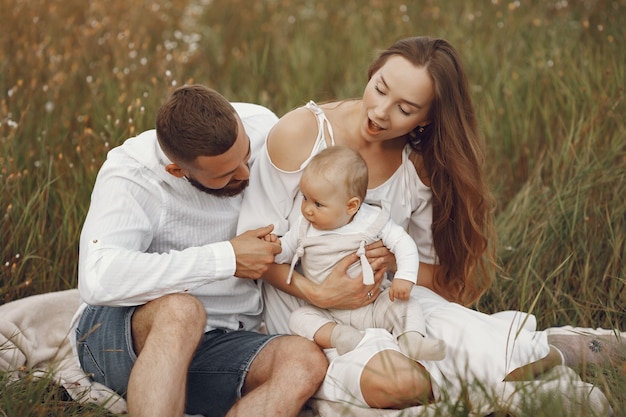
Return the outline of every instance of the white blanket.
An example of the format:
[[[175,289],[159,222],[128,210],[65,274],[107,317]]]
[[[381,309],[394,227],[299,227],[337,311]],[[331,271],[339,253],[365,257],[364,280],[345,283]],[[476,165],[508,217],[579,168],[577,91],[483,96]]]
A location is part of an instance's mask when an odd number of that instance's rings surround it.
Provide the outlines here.
[[[106,387],[91,380],[79,366],[77,358],[73,355],[68,336],[71,320],[79,305],[78,289],[64,291],[48,293],[24,298],[0,306],[0,371],[9,373],[11,378],[17,379],[30,372],[35,376],[50,376],[60,385],[64,387],[73,399],[82,403],[92,402],[102,405],[114,413],[125,413],[127,404],[124,399]]]
[[[112,412],[121,414],[126,412],[126,401],[106,387],[91,380],[81,369],[69,343],[68,335],[71,319],[79,304],[79,294],[75,289],[32,296],[5,304],[0,306],[0,372],[8,373],[12,378],[19,379],[27,373],[36,376],[49,376],[64,388],[75,401],[97,403]],[[598,416],[610,416],[612,411],[606,398],[600,390],[582,381],[573,371],[565,367],[556,367],[540,380],[514,383],[503,382],[497,396],[497,408],[509,410],[515,414],[526,402],[542,394],[561,397],[570,410],[592,409]],[[320,400],[310,400],[310,409],[303,410],[300,417],[392,417],[429,416],[449,414],[451,406],[445,402],[399,410],[368,409]],[[482,390],[478,389],[468,393],[464,402],[471,416],[484,416],[494,411],[494,392],[487,394]],[[584,329],[567,327],[550,330],[556,332],[585,332],[595,334],[605,334],[610,331],[599,329]]]

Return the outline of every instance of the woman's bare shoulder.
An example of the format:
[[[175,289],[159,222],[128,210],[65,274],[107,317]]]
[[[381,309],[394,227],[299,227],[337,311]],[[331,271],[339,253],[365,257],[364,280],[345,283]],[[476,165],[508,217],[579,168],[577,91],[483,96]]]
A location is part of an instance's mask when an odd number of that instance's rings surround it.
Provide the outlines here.
[[[301,107],[284,114],[270,132],[267,139],[267,147],[270,158],[273,164],[280,169],[286,171],[295,171],[299,169],[301,165],[309,156],[314,146],[318,131],[318,127],[316,119],[313,113],[304,107]]]

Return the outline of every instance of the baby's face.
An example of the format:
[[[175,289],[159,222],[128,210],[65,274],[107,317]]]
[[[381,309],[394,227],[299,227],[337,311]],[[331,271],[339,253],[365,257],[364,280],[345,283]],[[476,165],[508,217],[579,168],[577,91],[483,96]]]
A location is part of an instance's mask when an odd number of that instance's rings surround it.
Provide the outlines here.
[[[319,230],[333,230],[345,225],[350,222],[352,215],[349,211],[348,204],[349,197],[344,187],[335,184],[321,176],[313,178],[305,174],[300,181],[300,190],[303,196],[301,207],[301,214],[310,222],[312,226]]]

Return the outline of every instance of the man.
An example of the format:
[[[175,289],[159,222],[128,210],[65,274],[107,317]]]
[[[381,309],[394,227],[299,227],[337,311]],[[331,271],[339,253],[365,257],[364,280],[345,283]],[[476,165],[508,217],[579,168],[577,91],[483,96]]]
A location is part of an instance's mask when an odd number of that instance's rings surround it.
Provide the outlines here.
[[[89,211],[80,238],[79,289],[84,303],[75,315],[75,346],[83,369],[99,382],[127,396],[128,411],[131,416],[180,416],[184,413],[211,416],[295,416],[320,384],[328,364],[322,352],[311,342],[296,336],[270,336],[254,332],[260,324],[263,305],[257,281],[270,265],[281,247],[260,238],[273,230],[271,225],[234,236],[243,192],[249,178],[248,166],[254,149],[259,149],[277,117],[262,106],[240,103],[232,105],[217,92],[195,84],[178,88],[158,111],[155,129],[143,133],[110,152],[96,179]]]

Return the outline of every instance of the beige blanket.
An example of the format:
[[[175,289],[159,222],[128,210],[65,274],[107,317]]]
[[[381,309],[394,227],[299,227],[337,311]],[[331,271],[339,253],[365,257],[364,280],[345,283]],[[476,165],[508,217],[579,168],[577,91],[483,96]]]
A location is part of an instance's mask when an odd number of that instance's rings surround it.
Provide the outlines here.
[[[0,371],[9,373],[10,377],[17,379],[28,373],[37,376],[51,376],[59,385],[63,386],[74,400],[81,402],[92,402],[102,405],[114,413],[123,413],[127,410],[125,400],[104,386],[91,380],[79,366],[77,358],[73,355],[68,336],[71,320],[79,305],[78,289],[48,293],[24,298],[0,306]]]
[[[75,289],[32,296],[5,304],[0,306],[0,372],[8,373],[12,378],[19,379],[27,373],[36,376],[49,376],[65,388],[73,399],[81,403],[88,402],[97,403],[112,412],[122,414],[126,412],[126,403],[124,399],[104,386],[91,380],[82,370],[72,352],[68,337],[71,319],[79,304],[79,294]],[[485,416],[494,411],[494,393],[497,399],[497,408],[515,413],[528,401],[540,395],[559,396],[571,410],[591,409],[599,416],[611,416],[611,410],[605,397],[600,390],[584,382],[569,368],[558,366],[540,380],[521,383],[502,383],[501,387],[495,387],[496,392],[486,393],[484,389],[470,390],[463,402],[470,416]],[[399,410],[368,409],[320,400],[311,400],[307,409],[302,412],[300,417],[398,417],[452,415],[450,401]],[[606,330],[596,329],[558,328],[550,331],[559,332],[585,332],[607,334]]]

